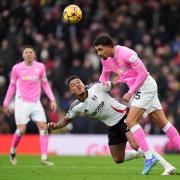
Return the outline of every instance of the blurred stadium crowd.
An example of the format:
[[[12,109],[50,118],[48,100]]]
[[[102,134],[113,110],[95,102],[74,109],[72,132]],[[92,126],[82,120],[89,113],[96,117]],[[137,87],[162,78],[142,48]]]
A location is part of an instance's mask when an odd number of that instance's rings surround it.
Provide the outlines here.
[[[57,121],[59,116],[63,116],[73,99],[67,90],[65,82],[68,75],[79,75],[86,84],[98,80],[101,70],[99,59],[94,53],[92,45],[94,39],[101,33],[109,33],[114,39],[116,43],[127,46],[135,50],[159,85],[159,95],[165,112],[168,118],[177,128],[180,132],[180,2],[177,0],[162,0],[158,1],[152,0],[111,0],[99,0],[95,1],[89,0],[77,0],[75,1],[67,0],[2,0],[0,2],[0,102],[1,106],[0,111],[0,133],[12,133],[15,129],[14,117],[7,118],[2,112],[2,104],[9,82],[9,77],[12,66],[16,63],[22,60],[21,55],[21,50],[23,46],[28,44],[35,47],[37,54],[37,59],[46,65],[47,75],[57,99],[59,113],[51,113],[49,109],[49,100],[42,94],[42,102],[46,110],[47,116],[49,121]],[[71,128],[63,130],[72,133],[106,133],[105,126],[95,120],[90,122],[88,118],[82,117],[78,117],[73,123]],[[71,4],[76,4],[80,6],[83,12],[83,17],[80,23],[76,25],[71,25],[64,23],[62,13],[65,6]],[[159,129],[155,127],[152,120],[146,118],[141,121],[147,134],[157,134],[161,133]],[[126,85],[121,85],[120,89],[111,90],[112,96],[120,100],[120,98],[127,89]],[[38,132],[32,122],[26,132],[31,133]],[[14,107],[12,102],[11,106]]]

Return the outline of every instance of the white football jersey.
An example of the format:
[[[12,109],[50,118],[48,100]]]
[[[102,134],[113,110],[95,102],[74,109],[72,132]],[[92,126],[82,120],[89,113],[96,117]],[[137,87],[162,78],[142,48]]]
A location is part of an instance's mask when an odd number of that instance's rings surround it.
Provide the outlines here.
[[[91,116],[92,116],[97,119],[100,120],[108,126],[112,126],[119,122],[121,119],[125,114],[127,110],[127,106],[121,104],[116,100],[109,95],[108,92],[111,88],[111,83],[112,82],[108,81],[107,85],[97,82],[99,83],[94,83],[87,86],[86,87],[88,92],[88,96],[85,100],[84,102],[77,100],[73,103],[72,103],[66,116],[71,119],[76,117],[77,115],[81,114],[85,114]]]

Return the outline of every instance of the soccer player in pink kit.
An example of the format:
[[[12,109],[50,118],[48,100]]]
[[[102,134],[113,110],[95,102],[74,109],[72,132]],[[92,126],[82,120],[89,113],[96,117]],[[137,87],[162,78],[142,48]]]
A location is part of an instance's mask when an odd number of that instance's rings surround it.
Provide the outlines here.
[[[136,52],[124,46],[114,45],[112,39],[107,35],[103,35],[96,38],[94,42],[94,47],[97,54],[101,57],[102,69],[102,73],[99,79],[101,82],[105,82],[109,80],[111,72],[113,72],[119,76],[118,82],[126,83],[129,87],[129,91],[123,96],[122,100],[125,102],[130,104],[130,108],[128,116],[126,120],[127,126],[129,127],[140,147],[144,152],[146,158],[144,168],[142,174],[147,174],[156,163],[156,159],[153,155],[146,140],[144,132],[142,128],[138,123],[143,114],[149,115],[166,134],[177,147],[180,150],[180,137],[177,131],[173,125],[167,120],[162,109],[158,96],[157,89],[157,85],[154,79],[150,76],[141,60],[139,58]]]
[[[55,164],[47,159],[48,137],[48,131],[44,129],[46,122],[46,117],[42,106],[40,100],[41,89],[41,85],[46,94],[50,100],[50,106],[52,111],[56,111],[57,106],[56,103],[55,98],[48,82],[46,75],[45,68],[43,64],[35,60],[35,50],[30,46],[26,46],[23,51],[22,54],[24,61],[13,66],[11,74],[11,78],[10,82],[5,99],[3,103],[4,113],[9,116],[10,114],[9,104],[15,93],[15,119],[17,128],[13,137],[11,146],[10,151],[10,160],[13,165],[17,165],[16,154],[16,148],[22,136],[25,132],[27,123],[32,119],[36,124],[39,130],[40,137],[41,157],[41,165],[53,165]]]

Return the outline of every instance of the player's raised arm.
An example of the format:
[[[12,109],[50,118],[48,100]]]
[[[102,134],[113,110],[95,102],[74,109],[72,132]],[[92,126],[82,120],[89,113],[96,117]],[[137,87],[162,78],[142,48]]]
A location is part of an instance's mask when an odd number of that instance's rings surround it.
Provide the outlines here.
[[[51,122],[46,125],[46,128],[49,129],[57,129],[62,128],[69,124],[72,120],[73,119],[71,119],[66,116],[65,116],[62,118],[56,123]]]

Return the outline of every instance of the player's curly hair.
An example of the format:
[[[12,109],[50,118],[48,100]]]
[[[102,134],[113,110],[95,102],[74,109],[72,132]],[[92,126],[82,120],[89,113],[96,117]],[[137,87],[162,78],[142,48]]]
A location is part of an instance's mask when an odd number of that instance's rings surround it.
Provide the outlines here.
[[[93,44],[95,46],[101,45],[106,46],[112,46],[113,48],[114,44],[112,38],[108,35],[102,35],[98,36],[95,40]]]

